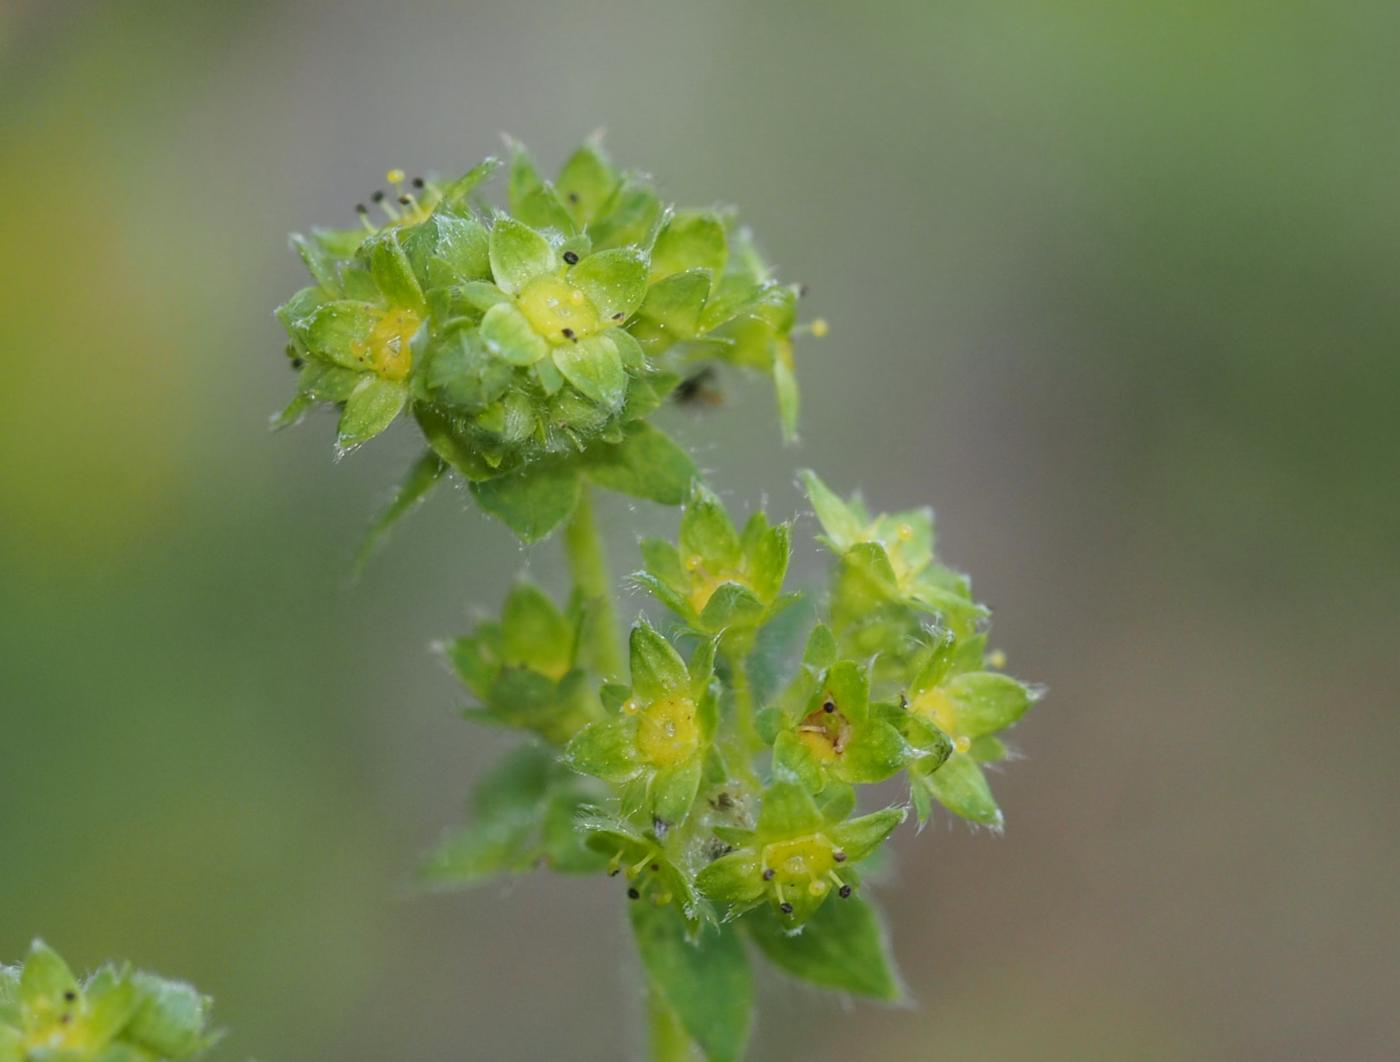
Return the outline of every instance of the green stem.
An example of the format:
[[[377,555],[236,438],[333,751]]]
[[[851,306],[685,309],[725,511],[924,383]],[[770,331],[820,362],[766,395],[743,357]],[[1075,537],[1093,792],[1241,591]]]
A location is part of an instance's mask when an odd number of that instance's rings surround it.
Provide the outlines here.
[[[564,546],[576,593],[589,610],[584,630],[588,655],[594,666],[606,679],[620,678],[623,672],[623,656],[605,551],[598,529],[589,487],[584,485],[578,505],[565,529]]]
[[[653,1062],[689,1062],[693,1058],[690,1041],[672,1008],[653,987],[649,987],[647,994],[648,1018],[650,1046],[650,1056]]]
[[[728,665],[734,702],[733,706],[737,725],[737,739],[738,762],[731,765],[751,781],[758,782],[752,766],[754,757],[764,744],[756,728],[756,706],[746,664],[751,646],[742,642],[736,643],[726,638],[721,644],[721,650]]]

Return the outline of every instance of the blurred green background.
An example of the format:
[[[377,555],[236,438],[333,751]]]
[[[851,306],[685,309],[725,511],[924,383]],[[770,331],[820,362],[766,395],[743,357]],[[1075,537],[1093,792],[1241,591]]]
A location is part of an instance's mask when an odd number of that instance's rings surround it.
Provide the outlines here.
[[[314,223],[345,224],[388,166],[458,172],[515,133],[550,166],[600,124],[618,161],[651,169],[674,199],[738,202],[787,278],[806,282],[832,336],[799,345],[805,441],[795,453],[778,445],[767,384],[736,384],[724,409],[667,415],[734,505],[799,511],[791,470],[805,464],[884,507],[935,503],[947,559],[973,573],[1016,673],[1052,689],[1015,735],[1026,756],[997,780],[1009,827],[1002,839],[945,825],[898,841],[897,879],[882,890],[916,1008],[849,1008],[781,981],[767,982],[754,1056],[765,1059],[1381,1059],[1400,1044],[1397,769],[1400,321],[1400,8],[1392,3],[977,4],[252,2],[212,4],[7,0],[0,16],[0,957],[14,959],[40,933],[83,966],[121,955],[214,992],[227,1060],[618,1059],[638,1049],[636,985],[619,893],[608,882],[533,878],[464,895],[421,898],[409,886],[414,860],[460,812],[472,778],[503,743],[453,718],[463,696],[426,650],[500,595],[518,566],[557,586],[561,564],[549,543],[525,553],[457,496],[435,497],[357,584],[347,574],[363,526],[415,452],[406,430],[333,465],[329,416],[275,436],[265,422],[291,392],[272,308],[304,280],[284,235]],[[636,527],[671,528],[673,514],[616,504],[607,513],[625,572]],[[806,544],[797,574],[814,580],[821,558]]]

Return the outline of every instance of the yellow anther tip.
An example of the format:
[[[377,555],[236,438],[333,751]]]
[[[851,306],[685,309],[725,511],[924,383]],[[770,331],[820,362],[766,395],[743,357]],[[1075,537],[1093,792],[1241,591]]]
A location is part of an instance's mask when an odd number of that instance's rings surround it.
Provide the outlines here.
[[[829,324],[824,318],[815,319],[811,324],[810,329],[812,335],[817,338],[824,338],[829,332]]]
[[[391,184],[397,185],[402,183],[405,179],[405,173],[402,169],[396,168],[392,168],[387,171],[386,176],[386,180]]]

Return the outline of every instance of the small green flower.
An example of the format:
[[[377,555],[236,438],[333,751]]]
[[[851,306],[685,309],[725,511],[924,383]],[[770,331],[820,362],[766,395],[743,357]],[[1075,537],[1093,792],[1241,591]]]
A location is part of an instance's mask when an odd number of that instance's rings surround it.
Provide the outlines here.
[[[907,606],[938,617],[957,633],[970,633],[988,612],[973,600],[967,577],[935,562],[933,514],[929,508],[872,516],[857,497],[844,502],[810,470],[801,476],[825,534],[824,542],[840,558],[832,606],[834,619],[839,626],[857,626],[867,617],[891,606]]]
[[[0,1062],[174,1062],[199,1056],[218,1039],[208,1028],[209,1000],[189,986],[122,967],[105,966],[81,984],[55,951],[36,940],[22,968],[0,967]]]
[[[1042,692],[999,672],[987,669],[985,661],[985,636],[979,635],[960,642],[949,634],[929,649],[906,694],[908,715],[935,727],[952,741],[952,750],[945,760],[924,759],[911,770],[912,797],[921,823],[928,818],[931,796],[953,813],[977,823],[1000,829],[1003,819],[979,764],[1003,760],[1008,752],[996,734],[1015,724]]]
[[[850,660],[840,660],[818,669],[812,665],[836,649],[830,630],[821,625],[812,633],[802,668],[786,694],[774,747],[774,769],[798,780],[813,793],[821,793],[830,783],[865,784],[884,781],[906,766],[915,753],[898,728],[889,720],[902,714],[895,705],[870,705],[868,671]]]
[[[790,555],[790,532],[787,525],[770,526],[763,512],[755,512],[740,535],[722,505],[710,490],[697,482],[684,509],[679,530],[679,548],[661,540],[647,539],[641,545],[646,569],[634,577],[695,631],[709,635],[753,632],[793,600],[781,594]]]
[[[663,836],[655,828],[639,830],[624,820],[594,812],[579,816],[576,825],[585,837],[588,848],[608,858],[607,872],[611,877],[624,876],[629,899],[664,906],[674,903],[693,930],[706,916],[706,908],[693,883],[693,872],[674,854],[669,832]]]
[[[576,770],[625,787],[622,800],[625,813],[645,808],[654,818],[670,826],[683,822],[695,801],[716,725],[717,701],[712,687],[714,643],[701,643],[688,666],[670,643],[644,620],[633,627],[630,640],[631,687],[605,686],[603,700],[611,715],[586,727],[571,740],[565,752],[566,761]]]
[[[523,580],[512,589],[505,602],[500,621],[481,622],[472,633],[442,647],[455,672],[482,703],[482,708],[467,712],[468,716],[499,725],[529,730],[560,746],[603,713],[592,680],[579,661],[581,614],[566,617],[542,591]]]
[[[903,808],[888,808],[857,818],[842,821],[850,806],[842,801],[839,817],[823,814],[807,789],[794,782],[777,781],[766,789],[755,831],[727,831],[737,848],[708,864],[696,878],[699,891],[711,900],[729,905],[731,918],[767,900],[788,925],[796,926],[807,920],[833,891],[844,900],[859,882],[850,867],[871,855],[906,816]]]

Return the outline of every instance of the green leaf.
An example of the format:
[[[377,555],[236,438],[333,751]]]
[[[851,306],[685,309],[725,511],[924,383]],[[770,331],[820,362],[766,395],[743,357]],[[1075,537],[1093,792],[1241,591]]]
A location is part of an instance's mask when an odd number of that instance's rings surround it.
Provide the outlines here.
[[[1003,823],[1003,816],[992,794],[980,766],[971,756],[955,752],[944,764],[925,779],[932,796],[947,809],[965,819],[999,829]]]
[[[640,252],[632,248],[618,248],[594,253],[583,259],[568,272],[567,279],[572,286],[584,292],[596,309],[600,319],[626,318],[638,309],[646,295],[647,262]]]
[[[616,172],[595,143],[587,143],[578,149],[567,161],[561,171],[557,183],[559,194],[577,225],[581,228],[597,217],[613,195],[619,182]]]
[[[984,736],[1009,727],[1021,718],[1032,702],[1031,691],[1014,679],[1001,673],[981,671],[957,675],[950,679],[946,688],[954,704],[955,733],[971,738]]]
[[[724,221],[712,213],[686,211],[675,214],[663,228],[652,251],[651,276],[656,279],[695,269],[706,269],[713,278],[723,273],[727,255]]]
[[[565,378],[583,395],[604,408],[614,411],[621,407],[627,388],[627,378],[617,348],[608,335],[603,334],[554,347],[552,360]]]
[[[557,264],[554,253],[545,237],[528,226],[503,214],[494,220],[489,239],[489,257],[492,273],[498,286],[510,294],[517,295],[534,278],[554,272]]]
[[[888,1002],[900,1001],[903,993],[890,951],[888,935],[876,910],[859,898],[827,901],[796,933],[789,931],[782,920],[767,907],[747,917],[743,923],[751,938],[769,961],[795,978],[829,989]]]
[[[527,317],[514,304],[502,302],[492,306],[483,316],[480,327],[480,334],[488,350],[512,365],[528,366],[545,357],[550,349],[548,342],[534,330]]]
[[[508,475],[469,484],[471,492],[483,509],[505,522],[524,542],[538,541],[565,522],[577,506],[580,486],[576,472],[567,466],[537,464]]]
[[[689,675],[685,662],[667,639],[642,618],[632,629],[629,642],[631,679],[635,696],[645,701],[653,701],[686,691],[689,686]]]
[[[743,1056],[750,1026],[753,989],[750,967],[737,931],[730,927],[704,927],[693,944],[687,937],[686,921],[673,904],[661,906],[639,901],[630,906],[633,929],[648,981],[675,1013],[684,1029],[710,1062],[738,1062]]]
[[[362,572],[372,555],[382,544],[391,529],[418,506],[446,472],[448,466],[435,452],[427,451],[415,462],[400,485],[392,501],[378,514],[368,530],[357,553],[354,568],[356,574]]]
[[[661,431],[642,421],[633,421],[626,426],[623,440],[618,444],[592,446],[586,454],[584,468],[588,477],[605,488],[668,505],[678,505],[684,500],[697,473],[694,463],[683,449]]]
[[[408,390],[404,383],[366,374],[351,393],[339,420],[337,444],[342,451],[349,450],[378,435],[389,426],[402,410],[407,400]]]

